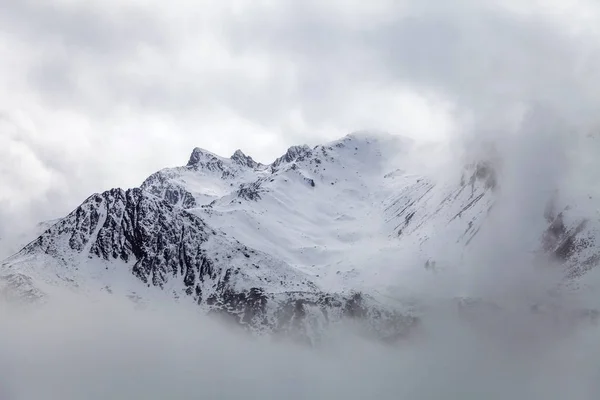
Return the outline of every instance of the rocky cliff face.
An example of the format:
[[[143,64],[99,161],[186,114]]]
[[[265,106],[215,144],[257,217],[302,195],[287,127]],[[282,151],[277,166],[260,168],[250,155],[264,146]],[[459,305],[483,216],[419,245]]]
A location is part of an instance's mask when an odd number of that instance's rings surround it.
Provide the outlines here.
[[[143,182],[140,188],[158,197],[163,199],[172,205],[186,209],[198,206],[196,198],[182,185],[170,180],[178,175],[167,171],[161,171],[152,175]]]
[[[234,153],[231,157],[231,160],[237,164],[241,166],[246,167],[252,169],[256,169],[262,167],[262,165],[253,160],[252,157],[245,155],[242,151],[238,149]]]

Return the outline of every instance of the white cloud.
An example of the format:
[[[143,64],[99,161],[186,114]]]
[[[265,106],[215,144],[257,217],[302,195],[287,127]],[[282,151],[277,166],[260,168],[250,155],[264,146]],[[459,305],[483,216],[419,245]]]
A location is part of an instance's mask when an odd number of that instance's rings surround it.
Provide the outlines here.
[[[0,201],[12,204],[3,214],[33,214],[32,219],[46,219],[64,214],[92,192],[115,186],[134,186],[158,168],[185,163],[190,149],[198,145],[227,156],[239,147],[261,161],[269,162],[293,144],[330,140],[354,130],[375,128],[423,138],[439,137],[462,129],[464,120],[474,121],[474,126],[504,127],[516,109],[533,101],[550,102],[572,118],[592,119],[598,102],[599,67],[597,36],[598,5],[588,0],[540,2],[536,0],[514,2],[458,0],[451,3],[436,1],[264,1],[234,0],[215,2],[136,0],[119,1],[27,0],[7,2],[0,11],[0,114],[5,122],[0,129],[3,186]]]
[[[355,334],[351,327],[323,332],[323,341],[317,349],[309,349],[284,341],[274,342],[267,339],[252,339],[226,329],[182,304],[163,303],[156,310],[137,310],[126,300],[97,296],[90,299],[54,296],[59,298],[39,309],[12,308],[2,303],[0,316],[6,323],[0,334],[0,393],[7,398],[88,399],[178,399],[201,398],[238,399],[256,398],[267,399],[369,399],[438,399],[442,398],[481,399],[529,398],[534,399],[597,399],[598,383],[596,376],[598,327],[575,324],[565,311],[550,315],[533,315],[510,310],[489,313],[479,323],[459,317],[449,308],[433,304],[423,322],[424,335],[407,339],[394,346],[371,343]]]

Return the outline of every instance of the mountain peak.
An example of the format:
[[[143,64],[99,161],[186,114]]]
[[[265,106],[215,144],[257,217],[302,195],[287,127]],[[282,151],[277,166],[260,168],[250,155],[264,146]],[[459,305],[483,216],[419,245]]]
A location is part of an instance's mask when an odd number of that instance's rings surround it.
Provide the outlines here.
[[[231,156],[231,160],[235,162],[237,164],[242,166],[246,166],[250,168],[255,168],[259,166],[259,163],[258,163],[252,159],[252,157],[246,155],[239,149],[234,152],[235,153]]]
[[[198,164],[204,161],[211,160],[217,158],[217,156],[207,150],[197,147],[195,148],[194,148],[190,156],[187,166],[193,166]]]
[[[287,163],[295,161],[300,161],[304,159],[312,154],[311,148],[307,145],[303,145],[299,146],[294,146],[290,147],[284,155],[274,161],[273,165],[271,166],[276,167],[283,163]]]
[[[244,152],[240,149],[237,149],[232,156],[231,159],[235,159],[245,157],[247,157]]]

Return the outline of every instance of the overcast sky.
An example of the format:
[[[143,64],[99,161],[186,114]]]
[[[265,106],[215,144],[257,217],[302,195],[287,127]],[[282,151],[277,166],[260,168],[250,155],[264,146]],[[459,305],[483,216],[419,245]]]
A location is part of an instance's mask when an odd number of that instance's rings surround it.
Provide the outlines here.
[[[571,118],[589,118],[597,110],[600,78],[600,7],[595,0],[282,0],[0,0],[0,233],[35,221],[58,217],[76,207],[88,194],[117,186],[138,186],[147,175],[163,167],[185,164],[192,147],[199,146],[228,157],[238,147],[261,162],[270,162],[292,144],[331,141],[355,130],[374,128],[421,139],[443,139],[463,131],[486,128],[502,130],[506,122],[532,102],[552,103]]]

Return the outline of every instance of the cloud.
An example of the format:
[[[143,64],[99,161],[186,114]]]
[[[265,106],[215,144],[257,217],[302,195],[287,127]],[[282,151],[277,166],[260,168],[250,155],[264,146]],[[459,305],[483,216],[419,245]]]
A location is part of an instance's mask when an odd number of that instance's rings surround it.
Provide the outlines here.
[[[534,399],[595,398],[599,383],[592,372],[597,360],[596,341],[599,328],[574,323],[561,311],[553,315],[538,315],[501,312],[490,314],[478,321],[461,319],[447,306],[430,308],[421,337],[408,339],[395,346],[369,342],[349,329],[325,331],[323,341],[315,348],[307,348],[282,340],[275,343],[267,338],[251,338],[217,324],[199,313],[194,305],[162,303],[151,309],[135,310],[130,301],[104,295],[88,299],[65,292],[39,309],[13,308],[5,303],[0,303],[0,317],[6,323],[0,334],[0,392],[5,398],[24,399],[43,397],[49,399],[183,399],[203,397],[225,399],[260,398],[395,399],[399,398],[424,399],[454,398],[481,399],[530,398]]]
[[[0,67],[0,134],[3,190],[0,200],[11,205],[4,213],[48,219],[66,213],[92,192],[115,186],[137,186],[147,175],[163,167],[184,164],[191,147],[200,146],[227,156],[239,147],[262,162],[270,162],[291,144],[324,142],[358,129],[375,128],[420,138],[439,138],[455,132],[490,130],[502,131],[532,102],[551,103],[571,120],[594,121],[598,92],[597,5],[587,0],[565,2],[457,0],[449,4],[437,1],[292,1],[171,1],[117,1],[27,0],[7,3],[0,12],[0,56],[4,61]]]
[[[487,292],[492,288],[504,295],[537,288],[523,271],[513,274],[523,260],[517,259],[512,269],[499,269],[519,244],[520,233],[532,228],[528,219],[557,185],[570,185],[567,194],[581,195],[583,189],[598,196],[597,142],[574,132],[594,132],[600,92],[598,33],[600,7],[592,0],[417,1],[291,0],[184,1],[132,0],[27,0],[4,2],[0,12],[0,236],[5,237],[40,220],[63,216],[91,193],[117,186],[132,187],[159,168],[184,164],[192,147],[200,146],[226,156],[239,147],[260,161],[270,162],[291,144],[323,142],[362,128],[377,128],[420,138],[458,137],[460,146],[485,138],[499,143],[505,162],[503,189],[510,200],[498,216],[496,228],[471,263],[489,267],[472,276],[473,288]],[[553,336],[547,325],[531,325],[519,315],[500,320],[500,326],[517,329],[489,339],[442,320],[427,345],[391,352],[347,341],[337,350],[346,357],[323,360],[322,356],[290,348],[255,347],[222,334],[191,318],[167,315],[129,314],[123,307],[96,305],[13,318],[0,335],[0,377],[11,376],[14,390],[43,390],[60,398],[93,398],[89,391],[95,389],[98,398],[189,395],[191,390],[226,391],[233,398],[253,388],[259,396],[338,397],[418,398],[464,397],[466,391],[499,397],[591,398],[598,389],[588,375],[598,359],[592,350],[597,331],[574,342]],[[598,211],[594,204],[582,211],[587,216]],[[31,377],[39,377],[39,385],[30,385]]]

